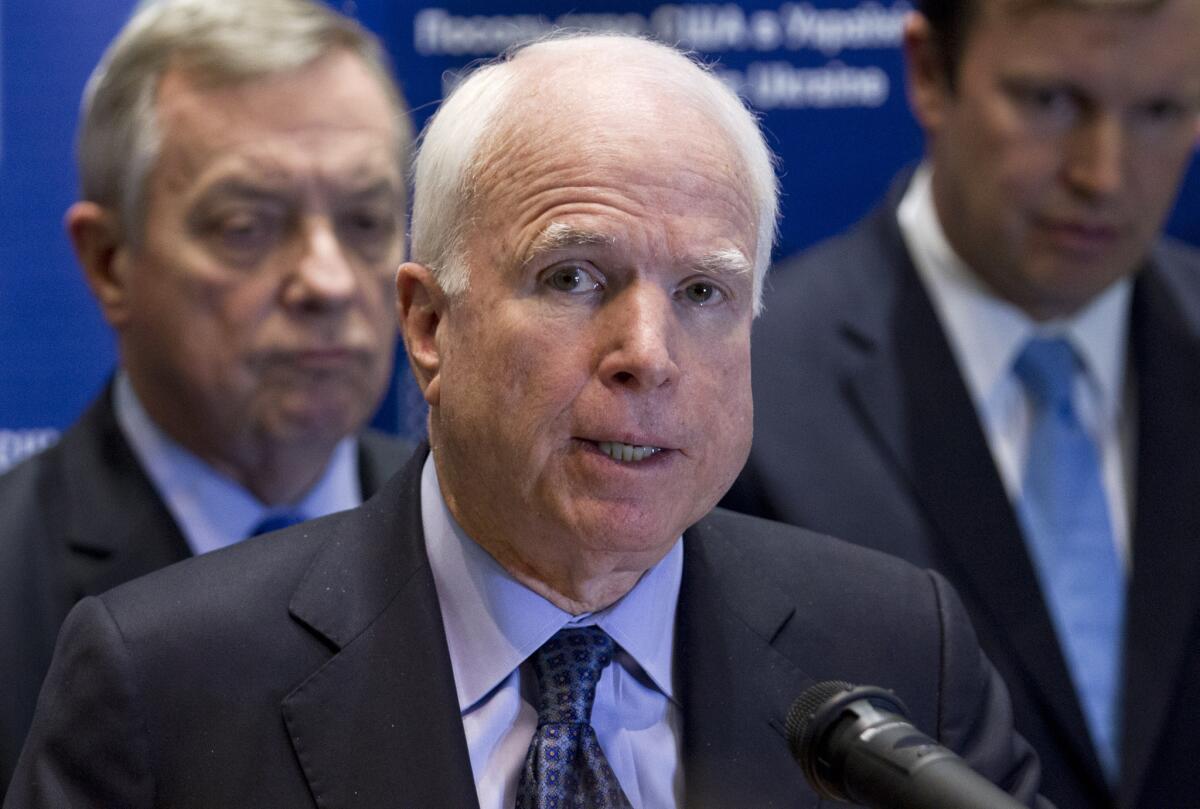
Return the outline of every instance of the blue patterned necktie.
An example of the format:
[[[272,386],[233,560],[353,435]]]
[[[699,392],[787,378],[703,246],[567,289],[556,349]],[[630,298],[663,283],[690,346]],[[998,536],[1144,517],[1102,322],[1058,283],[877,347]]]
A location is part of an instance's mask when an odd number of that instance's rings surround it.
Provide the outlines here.
[[[1116,551],[1096,447],[1080,423],[1072,403],[1073,382],[1079,363],[1072,346],[1064,338],[1030,340],[1013,367],[1031,399],[1033,414],[1029,446],[1019,510],[1027,542],[1098,757],[1110,781],[1115,781],[1119,768],[1118,753],[1121,661],[1125,589],[1124,575]]]
[[[602,671],[613,659],[613,641],[603,630],[596,626],[560,630],[530,658],[539,688],[538,725],[528,752],[518,785],[516,809],[627,809],[631,807],[600,747],[590,720],[596,686]]]
[[[304,521],[305,517],[297,511],[290,511],[273,512],[269,513],[253,527],[247,537],[252,537],[291,526]]]

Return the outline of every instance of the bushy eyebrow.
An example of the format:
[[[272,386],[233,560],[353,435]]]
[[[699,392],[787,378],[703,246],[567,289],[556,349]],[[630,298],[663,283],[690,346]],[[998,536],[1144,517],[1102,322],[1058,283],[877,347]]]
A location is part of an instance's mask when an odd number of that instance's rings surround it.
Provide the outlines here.
[[[399,190],[392,181],[384,179],[379,179],[357,188],[349,185],[344,188],[344,193],[347,198],[368,200],[378,198],[393,198],[397,196]]]
[[[616,240],[613,236],[579,228],[559,222],[554,222],[547,226],[532,242],[523,262],[525,266],[540,255],[574,247],[605,247],[614,245]],[[728,248],[697,257],[689,263],[697,271],[714,277],[747,275],[752,272],[752,265],[740,250]]]
[[[728,248],[711,253],[701,257],[694,263],[697,270],[707,275],[716,276],[738,276],[749,275],[752,271],[752,264],[741,251],[733,248]]]
[[[615,239],[603,234],[578,228],[559,222],[552,222],[532,242],[522,263],[526,265],[541,255],[573,247],[597,247],[610,246],[615,243]]]
[[[285,183],[257,182],[251,181],[244,178],[235,177],[221,180],[206,188],[201,195],[201,200],[212,200],[229,198],[251,200],[272,200],[290,196],[291,190]]]

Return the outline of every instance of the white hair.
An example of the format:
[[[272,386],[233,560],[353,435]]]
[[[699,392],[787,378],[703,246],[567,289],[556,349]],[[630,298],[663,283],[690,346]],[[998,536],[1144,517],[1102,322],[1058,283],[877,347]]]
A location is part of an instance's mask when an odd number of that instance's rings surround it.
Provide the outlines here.
[[[778,212],[778,183],[774,169],[774,158],[765,141],[756,118],[741,99],[706,66],[674,48],[642,38],[620,34],[558,34],[524,46],[471,72],[445,99],[423,133],[415,164],[412,228],[412,259],[429,267],[443,290],[452,297],[465,291],[469,283],[464,241],[478,178],[503,127],[501,121],[513,95],[526,81],[538,79],[523,67],[528,57],[548,57],[561,60],[586,60],[588,68],[608,76],[631,76],[670,91],[710,117],[730,142],[744,165],[732,176],[745,178],[757,216],[757,245],[754,260],[754,313],[761,309],[762,284],[776,236]]]
[[[394,108],[399,166],[406,166],[412,143],[411,122],[380,41],[356,22],[313,0],[143,0],[93,71],[84,91],[77,144],[83,198],[119,212],[123,234],[136,243],[141,236],[146,178],[158,157],[162,136],[156,116],[156,93],[162,78],[169,70],[178,69],[197,82],[213,86],[233,84],[299,69],[338,49],[358,56],[377,79]]]

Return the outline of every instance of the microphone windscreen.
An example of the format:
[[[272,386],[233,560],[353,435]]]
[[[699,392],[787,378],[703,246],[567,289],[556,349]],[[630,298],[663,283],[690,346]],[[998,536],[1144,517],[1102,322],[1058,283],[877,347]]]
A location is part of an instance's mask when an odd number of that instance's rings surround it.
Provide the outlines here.
[[[854,687],[848,682],[831,680],[818,683],[806,689],[794,700],[787,714],[785,725],[789,747],[794,758],[807,770],[808,766],[805,762],[811,758],[814,751],[810,749],[814,741],[810,732],[818,710],[839,693],[850,690]]]

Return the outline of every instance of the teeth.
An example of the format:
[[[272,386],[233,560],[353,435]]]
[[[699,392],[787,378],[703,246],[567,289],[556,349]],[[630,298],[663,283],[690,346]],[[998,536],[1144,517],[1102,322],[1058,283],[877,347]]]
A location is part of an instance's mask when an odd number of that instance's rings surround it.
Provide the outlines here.
[[[615,442],[600,441],[598,445],[599,449],[610,458],[622,462],[639,462],[661,451],[661,448],[648,446],[638,446]]]

